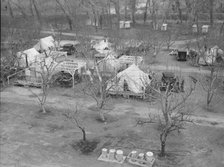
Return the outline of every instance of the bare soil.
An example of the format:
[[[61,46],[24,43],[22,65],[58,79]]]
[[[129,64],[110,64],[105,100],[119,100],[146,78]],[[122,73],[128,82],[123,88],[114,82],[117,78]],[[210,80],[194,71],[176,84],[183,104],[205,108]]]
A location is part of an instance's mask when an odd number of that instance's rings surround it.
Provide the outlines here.
[[[1,93],[1,115],[0,119],[1,129],[1,166],[5,166],[34,167],[38,166],[45,167],[61,166],[66,167],[88,167],[121,166],[116,164],[97,161],[101,148],[120,148],[124,150],[125,154],[134,149],[145,151],[152,150],[156,155],[160,149],[158,128],[157,124],[150,124],[142,126],[136,126],[136,119],[143,118],[147,118],[148,113],[155,114],[159,112],[158,106],[137,100],[117,98],[119,99],[112,99],[108,105],[111,111],[106,115],[110,121],[106,124],[101,123],[96,120],[98,114],[91,108],[95,103],[92,99],[84,96],[78,92],[74,93],[69,89],[56,88],[52,89],[48,100],[48,108],[50,112],[46,114],[40,113],[35,97],[30,97],[31,93],[25,88],[15,87],[11,87]],[[168,157],[161,159],[157,159],[156,166],[211,167],[209,166],[220,167],[224,165],[223,153],[224,151],[224,112],[213,113],[206,111],[199,105],[194,116],[195,124],[189,124],[187,128],[179,134],[174,132],[168,139],[167,146]],[[79,152],[73,149],[72,144],[76,141],[80,140],[82,136],[81,132],[63,117],[62,113],[71,106],[75,106],[78,103],[87,131],[87,139],[91,140],[95,139],[99,141],[97,148],[89,155],[83,155]],[[131,166],[127,162],[122,166]],[[33,89],[38,93],[39,89]],[[222,108],[223,104],[218,104]]]

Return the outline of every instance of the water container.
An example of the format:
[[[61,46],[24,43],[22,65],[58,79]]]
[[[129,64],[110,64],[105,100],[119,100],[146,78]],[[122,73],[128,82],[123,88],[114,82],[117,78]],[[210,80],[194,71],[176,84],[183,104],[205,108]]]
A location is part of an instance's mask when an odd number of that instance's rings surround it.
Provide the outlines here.
[[[116,150],[114,149],[110,149],[109,152],[109,156],[108,156],[110,160],[114,160],[115,156],[115,154]]]
[[[153,157],[153,153],[151,152],[147,152],[146,155],[146,160],[150,162],[152,161]]]
[[[123,151],[121,150],[117,150],[116,153],[116,157],[117,161],[122,161],[123,159]]]

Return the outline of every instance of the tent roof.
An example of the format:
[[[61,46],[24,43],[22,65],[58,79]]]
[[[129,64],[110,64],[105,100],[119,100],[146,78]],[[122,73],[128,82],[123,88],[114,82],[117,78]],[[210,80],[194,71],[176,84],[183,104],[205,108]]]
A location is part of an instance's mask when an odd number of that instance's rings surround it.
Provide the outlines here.
[[[117,75],[112,82],[113,83],[108,84],[108,88],[112,89],[110,90],[123,91],[123,86],[125,81],[127,82],[129,90],[135,93],[143,93],[147,85],[150,84],[151,80],[149,79],[148,74],[147,74],[142,71],[134,64],[130,66],[130,67],[123,71],[117,74]],[[118,80],[118,83],[115,82]]]
[[[31,48],[26,50],[25,50],[22,52],[18,52],[19,55],[21,55],[25,54],[29,57],[33,57],[40,54],[35,48]]]
[[[131,65],[131,66],[119,73],[117,75],[118,78],[123,76],[125,75],[132,79],[140,78],[142,76],[147,76],[145,75],[149,76],[141,70],[134,64]]]
[[[40,50],[49,50],[49,48],[53,47],[54,49],[55,45],[55,42],[53,37],[51,36],[47,36],[49,37],[41,38],[38,43],[34,46],[35,49],[39,51]]]

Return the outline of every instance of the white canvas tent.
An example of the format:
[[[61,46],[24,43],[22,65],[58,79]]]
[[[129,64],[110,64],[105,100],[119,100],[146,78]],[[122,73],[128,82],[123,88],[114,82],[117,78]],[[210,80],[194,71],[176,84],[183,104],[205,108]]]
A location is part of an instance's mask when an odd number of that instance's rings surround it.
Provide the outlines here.
[[[97,52],[105,54],[109,52],[110,50],[110,45],[111,45],[106,38],[105,40],[101,40],[100,42],[95,44],[94,46],[93,44],[93,47]]]
[[[34,48],[31,48],[24,51],[20,52],[17,53],[18,60],[19,58],[18,62],[18,66],[22,67],[26,67],[29,66],[36,61],[37,57],[41,54]]]
[[[57,44],[55,42],[54,38],[51,36],[47,36],[49,37],[41,38],[39,41],[34,47],[36,50],[41,52],[45,50],[48,50],[52,48],[54,49],[55,48]]]
[[[123,71],[117,74],[117,76],[109,83],[108,84],[107,89],[109,89],[111,91],[124,91],[124,83],[126,82],[128,86],[128,88],[131,92],[138,93],[144,93],[145,91],[146,86],[150,84],[151,80],[149,79],[148,74],[147,74],[142,71],[134,64],[133,63],[130,67]]]
[[[48,57],[46,58],[44,54],[39,54],[38,58],[37,56],[35,62],[30,65],[29,68],[28,67],[25,71],[25,73],[27,80],[29,80],[35,82],[41,82],[41,73],[44,71],[42,70],[47,71],[47,69],[45,69],[51,67],[51,69],[53,69],[55,68],[55,70],[51,72],[54,72],[52,73],[57,72],[56,69],[58,63],[54,61],[52,57]]]
[[[222,59],[224,57],[224,53],[222,49],[221,49],[217,46],[212,47],[210,50],[209,50],[205,52],[204,57],[200,57],[199,60],[199,64],[202,65],[211,65],[215,63],[216,61],[216,59],[219,55]]]

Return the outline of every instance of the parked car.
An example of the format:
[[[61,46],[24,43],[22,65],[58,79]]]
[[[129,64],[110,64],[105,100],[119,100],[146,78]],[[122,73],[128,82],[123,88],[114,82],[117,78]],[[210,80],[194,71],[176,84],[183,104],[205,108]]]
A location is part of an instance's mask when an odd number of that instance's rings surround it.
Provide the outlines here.
[[[77,53],[77,51],[73,44],[67,44],[63,45],[63,46],[61,50],[62,51],[67,52],[67,55],[71,55],[75,53],[76,51]]]
[[[186,61],[187,59],[187,52],[185,51],[178,51],[178,54],[176,54],[176,59],[179,61]]]

